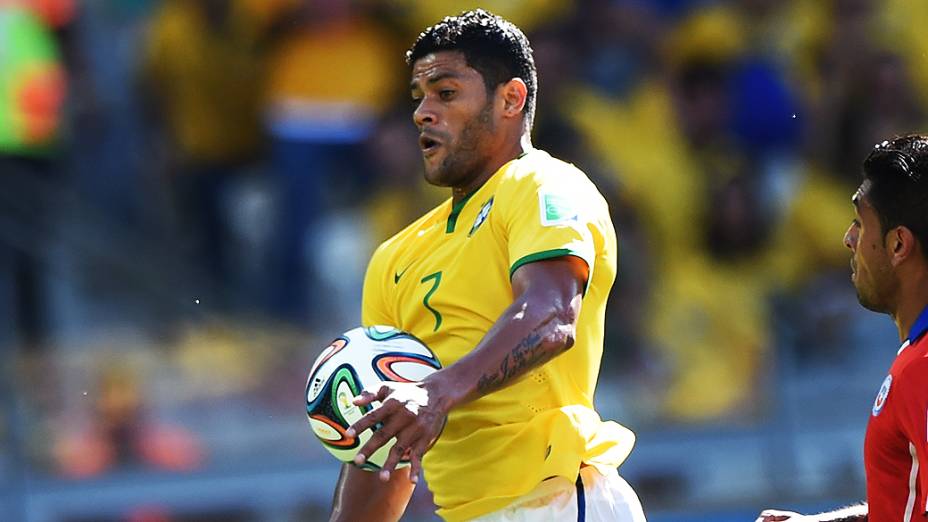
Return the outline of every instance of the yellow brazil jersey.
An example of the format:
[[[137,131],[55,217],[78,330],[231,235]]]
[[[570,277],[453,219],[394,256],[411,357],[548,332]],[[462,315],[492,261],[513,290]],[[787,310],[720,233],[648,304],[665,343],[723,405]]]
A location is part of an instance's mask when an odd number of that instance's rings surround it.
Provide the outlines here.
[[[603,422],[593,408],[593,395],[602,356],[605,303],[616,274],[616,237],[605,200],[582,172],[538,149],[502,166],[483,186],[454,206],[449,199],[381,245],[373,255],[365,278],[362,320],[365,325],[386,324],[411,332],[427,344],[447,368],[473,349],[512,302],[511,274],[525,263],[567,255],[579,256],[589,265],[591,275],[582,303],[574,347],[505,388],[451,411],[442,435],[423,460],[425,475],[443,519],[465,520],[498,510],[551,476],[562,476],[575,481],[581,462],[612,469],[626,458],[635,442],[632,432],[613,422]]]

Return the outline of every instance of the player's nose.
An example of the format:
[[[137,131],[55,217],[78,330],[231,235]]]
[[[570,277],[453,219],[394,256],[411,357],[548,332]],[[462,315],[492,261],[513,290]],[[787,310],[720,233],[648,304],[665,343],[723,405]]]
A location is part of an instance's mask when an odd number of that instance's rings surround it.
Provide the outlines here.
[[[413,115],[414,122],[420,130],[424,125],[437,123],[438,119],[438,116],[433,104],[426,99],[423,99],[414,110]]]
[[[856,248],[859,237],[859,228],[856,223],[852,223],[849,227],[844,236],[844,244],[847,248],[853,252]]]

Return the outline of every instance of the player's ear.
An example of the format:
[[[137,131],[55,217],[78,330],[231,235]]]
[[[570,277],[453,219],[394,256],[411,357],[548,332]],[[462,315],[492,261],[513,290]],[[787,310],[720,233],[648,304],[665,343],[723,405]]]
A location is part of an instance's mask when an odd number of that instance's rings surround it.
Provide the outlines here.
[[[891,230],[888,234],[889,247],[892,257],[891,261],[893,266],[896,266],[903,261],[917,252],[916,238],[910,229],[905,226],[897,226]]]
[[[503,101],[503,113],[504,117],[515,117],[521,114],[527,99],[528,90],[524,81],[520,78],[513,78],[500,87]]]

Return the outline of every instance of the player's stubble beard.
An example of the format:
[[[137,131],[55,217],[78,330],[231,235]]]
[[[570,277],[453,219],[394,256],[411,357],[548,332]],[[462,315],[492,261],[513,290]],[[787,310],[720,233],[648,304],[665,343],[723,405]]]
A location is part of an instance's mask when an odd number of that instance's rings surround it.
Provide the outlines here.
[[[446,144],[446,154],[438,166],[430,173],[427,165],[425,175],[426,181],[433,185],[444,187],[457,187],[466,185],[482,172],[486,158],[481,152],[481,145],[485,137],[491,135],[494,130],[492,115],[493,107],[493,100],[489,99],[476,117],[468,121],[462,130],[459,139],[452,150],[452,144]]]
[[[854,284],[859,304],[872,312],[894,314],[893,298],[899,286],[891,266],[886,259],[871,260],[868,266],[873,267],[867,270],[866,275],[861,271],[861,262],[856,262],[856,276],[854,280]]]

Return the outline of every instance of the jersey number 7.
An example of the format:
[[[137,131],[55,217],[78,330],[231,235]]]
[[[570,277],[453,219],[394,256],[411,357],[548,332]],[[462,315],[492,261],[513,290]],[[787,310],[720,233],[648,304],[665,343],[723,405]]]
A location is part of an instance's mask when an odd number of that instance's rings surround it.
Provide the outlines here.
[[[423,299],[423,304],[435,317],[435,325],[432,331],[437,331],[442,323],[442,315],[434,308],[430,305],[429,301],[432,296],[437,290],[441,281],[442,272],[440,271],[428,275],[421,279],[420,283],[426,283],[433,280],[432,286],[425,295]]]

